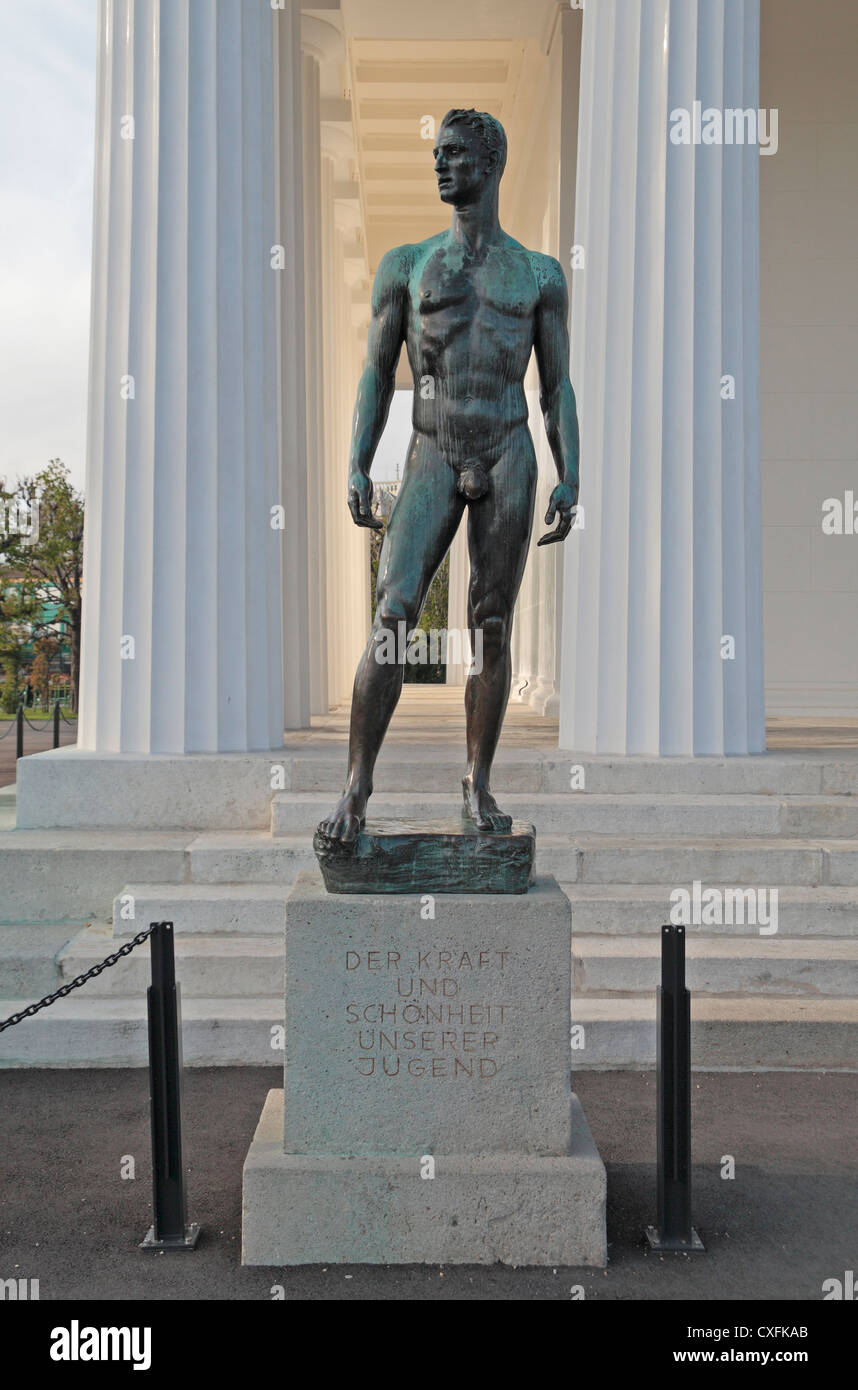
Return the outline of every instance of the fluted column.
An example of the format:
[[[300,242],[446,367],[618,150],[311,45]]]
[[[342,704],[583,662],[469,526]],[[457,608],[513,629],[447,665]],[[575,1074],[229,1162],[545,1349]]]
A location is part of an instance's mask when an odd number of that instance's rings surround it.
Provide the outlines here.
[[[325,446],[322,252],[321,241],[320,50],[313,41],[316,22],[302,18],[302,75],[304,159],[305,335],[307,403],[307,479],[310,642],[310,713],[323,714],[328,712],[327,522],[325,512]]]
[[[347,483],[353,413],[359,377],[362,370],[367,336],[366,325],[356,332],[352,315],[351,282],[357,267],[360,273],[364,267],[348,256],[360,238],[359,208],[351,200],[334,200],[335,252],[334,287],[334,335],[338,432],[339,443],[333,467],[332,509],[338,525],[338,543],[342,556],[339,601],[341,608],[341,680],[337,698],[342,700],[350,697],[356,668],[364,647],[370,624],[370,531],[354,526],[347,504]]]
[[[282,498],[278,450],[278,302],[271,250],[279,230],[275,151],[276,13],[252,0],[100,0],[98,89],[80,742],[88,750],[157,753],[267,748],[282,745],[283,692],[281,556],[300,517],[278,530],[275,517]]]
[[[285,505],[289,542],[283,549],[284,722],[286,730],[307,727],[310,721],[310,639],[308,536],[308,478],[306,360],[306,314],[304,272],[303,111],[300,0],[292,1],[275,15],[278,62],[277,119],[275,125],[280,225],[276,240],[285,252],[283,270],[278,277],[280,289],[280,404],[281,492]]]
[[[446,668],[446,684],[451,685],[463,685],[466,681],[469,662],[465,636],[467,629],[467,603],[470,569],[467,535],[468,519],[466,510],[451,546],[449,554],[447,628],[449,632],[454,632],[456,636],[448,645],[448,658]]]
[[[758,108],[759,0],[589,0],[584,10],[575,241],[585,251],[585,268],[574,271],[572,379],[578,396],[582,438],[582,491],[586,522],[575,546],[564,546],[563,650],[560,741],[565,748],[608,753],[691,755],[758,752],[764,748],[761,593],[758,340],[758,147],[752,144],[672,143],[670,114],[680,108]]]
[[[352,337],[351,294],[346,275],[344,233],[335,198],[338,161],[343,162],[354,146],[340,127],[323,123],[321,129],[322,155],[322,220],[324,385],[325,417],[325,505],[328,546],[327,618],[328,622],[328,691],[330,704],[339,704],[350,696],[355,669],[365,643],[368,624],[367,600],[369,583],[368,532],[354,526],[347,504],[347,481],[351,421],[356,385],[351,366],[350,341]]]

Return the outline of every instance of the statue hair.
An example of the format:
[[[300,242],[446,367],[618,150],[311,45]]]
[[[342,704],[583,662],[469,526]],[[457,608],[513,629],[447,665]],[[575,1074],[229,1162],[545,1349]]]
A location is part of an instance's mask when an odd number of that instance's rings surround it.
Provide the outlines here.
[[[441,128],[457,124],[465,124],[479,135],[487,151],[499,153],[497,169],[498,179],[503,174],[507,157],[507,141],[505,132],[500,122],[490,114],[472,109],[455,109],[448,111],[441,123]]]

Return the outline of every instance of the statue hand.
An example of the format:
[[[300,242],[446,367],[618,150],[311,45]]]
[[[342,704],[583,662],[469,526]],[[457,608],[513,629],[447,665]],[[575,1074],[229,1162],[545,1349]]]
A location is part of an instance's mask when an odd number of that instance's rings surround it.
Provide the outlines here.
[[[545,524],[550,526],[554,520],[555,516],[560,515],[557,528],[541,537],[538,542],[540,546],[564,541],[572,529],[578,494],[578,485],[564,482],[559,484],[553,489],[545,517]]]
[[[372,515],[372,503],[373,489],[371,481],[363,474],[358,472],[351,475],[349,482],[348,504],[354,523],[359,526],[379,530],[383,529],[383,523]]]

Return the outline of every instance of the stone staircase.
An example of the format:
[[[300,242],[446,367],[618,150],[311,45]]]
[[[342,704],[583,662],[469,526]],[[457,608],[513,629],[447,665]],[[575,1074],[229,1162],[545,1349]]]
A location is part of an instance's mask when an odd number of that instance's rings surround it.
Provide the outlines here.
[[[673,889],[777,890],[778,929],[714,920],[687,929],[688,978],[692,999],[694,1065],[703,1068],[858,1068],[858,751],[774,753],[752,759],[614,759],[560,754],[554,749],[514,748],[499,756],[494,785],[506,809],[537,826],[537,873],[553,873],[571,901],[573,917],[573,1022],[579,1025],[575,1067],[651,1067],[655,1058],[655,991],[659,978],[660,927],[669,917]],[[280,1063],[278,1026],[282,1021],[284,903],[297,872],[315,867],[310,833],[340,788],[343,745],[310,741],[283,754],[287,789],[272,796],[270,829],[193,831],[11,830],[9,797],[0,796],[0,956],[0,1019],[85,970],[151,920],[174,920],[178,977],[182,980],[184,1060],[191,1065]],[[0,1066],[145,1065],[148,946],[143,946],[63,1001],[0,1036]],[[392,744],[381,757],[372,806],[373,817],[433,820],[457,814],[460,766],[447,749]]]

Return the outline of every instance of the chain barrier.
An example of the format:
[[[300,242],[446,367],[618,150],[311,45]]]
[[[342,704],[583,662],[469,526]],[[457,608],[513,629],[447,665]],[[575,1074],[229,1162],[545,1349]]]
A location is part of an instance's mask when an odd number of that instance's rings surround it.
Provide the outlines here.
[[[23,717],[24,723],[35,732],[43,732],[50,727],[52,727],[53,715],[46,715],[44,719],[35,724],[30,721],[24,712]]]
[[[13,719],[9,726],[3,734],[0,734],[0,739],[4,738],[13,731],[11,730],[16,727],[17,720]]]
[[[54,1003],[116,963],[148,938],[161,923],[153,923],[146,929],[140,932],[132,939],[125,943],[114,953],[101,962],[36,1003],[0,1022],[0,1033]]]

